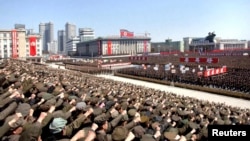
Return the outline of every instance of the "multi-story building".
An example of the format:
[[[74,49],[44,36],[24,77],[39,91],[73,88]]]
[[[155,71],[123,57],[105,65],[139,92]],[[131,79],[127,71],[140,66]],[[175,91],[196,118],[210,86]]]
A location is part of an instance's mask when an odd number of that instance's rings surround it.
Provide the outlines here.
[[[48,44],[46,43],[49,43],[53,41],[54,41],[54,26],[52,22],[48,22],[50,23],[40,23],[39,26],[39,32],[42,37],[43,49],[44,52],[48,52]]]
[[[75,54],[77,50],[77,43],[81,42],[79,41],[81,40],[77,37],[75,37],[70,40],[66,42],[66,51],[65,49],[66,55],[71,55],[72,57],[72,54]]]
[[[65,25],[65,29],[66,41],[67,42],[72,39],[76,37],[76,26],[73,24],[71,24],[67,22]]]
[[[247,49],[247,42],[246,40],[228,39],[224,39],[218,38],[213,42],[209,42],[209,41],[204,39],[202,40],[192,40],[191,44],[189,46],[189,51],[198,52],[202,52],[217,51],[230,50]]]
[[[50,54],[57,54],[58,52],[58,44],[56,40],[53,41],[49,43],[48,44],[48,49]]]
[[[3,58],[15,58],[22,57],[23,55],[22,53],[25,48],[25,29],[16,29],[10,30],[2,29],[4,30],[0,30],[0,57]]]
[[[151,52],[151,46],[150,42],[151,38],[144,36],[138,36],[126,37],[115,36],[111,37],[102,37],[92,40],[81,42],[77,44],[77,50],[76,54],[79,56],[87,56],[91,57],[96,56],[103,56],[122,55],[131,55],[142,54]]]
[[[33,57],[37,57],[42,55],[41,49],[42,45],[41,37],[40,34],[32,34],[26,35],[26,31],[27,30],[23,29],[18,28],[20,29],[6,30],[0,30],[0,57],[3,58],[8,58],[21,59],[25,60],[28,58]]]
[[[66,39],[65,31],[63,30],[59,30],[58,33],[58,53],[61,54],[65,54]]]
[[[161,53],[159,52],[163,53],[165,52],[167,53],[180,52],[184,52],[184,42],[182,41],[173,41],[170,39],[168,39],[164,42],[155,42],[151,43],[151,48],[152,52],[157,53]]]
[[[93,29],[89,28],[79,28],[79,32],[80,42],[88,41],[89,40],[93,40],[95,38],[95,34]]]

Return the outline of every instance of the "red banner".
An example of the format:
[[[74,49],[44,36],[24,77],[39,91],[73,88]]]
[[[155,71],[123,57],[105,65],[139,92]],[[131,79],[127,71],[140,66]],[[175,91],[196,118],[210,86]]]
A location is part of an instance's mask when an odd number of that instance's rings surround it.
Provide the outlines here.
[[[12,58],[17,58],[18,57],[17,50],[17,34],[16,30],[12,30]]]
[[[226,73],[227,71],[227,67],[225,66],[221,67],[223,68],[209,69],[204,71],[204,76],[207,77],[216,75]]]
[[[36,54],[36,37],[32,36],[30,37],[29,38],[30,52],[30,56],[35,56]]]
[[[113,42],[109,41],[108,42],[107,54],[110,55],[112,54],[112,43]]]
[[[120,32],[120,36],[123,37],[134,37],[134,33],[124,29],[121,29]]]
[[[217,58],[191,58],[185,57],[187,58],[180,58],[180,62],[184,62],[188,63],[189,62],[204,63],[218,63],[219,61],[219,59]]]

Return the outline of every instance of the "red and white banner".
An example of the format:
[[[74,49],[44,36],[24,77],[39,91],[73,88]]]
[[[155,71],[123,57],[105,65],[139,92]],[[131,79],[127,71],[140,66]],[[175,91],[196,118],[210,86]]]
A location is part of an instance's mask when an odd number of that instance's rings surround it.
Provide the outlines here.
[[[112,41],[108,41],[107,46],[108,46],[107,49],[107,54],[110,55],[112,54]]]
[[[11,31],[12,35],[12,58],[17,58],[18,57],[17,50],[17,34],[16,30],[13,30]]]
[[[225,66],[221,67],[223,68],[209,69],[204,71],[204,76],[207,77],[216,75],[226,73],[227,71],[227,67]]]
[[[219,61],[219,59],[217,58],[198,58],[200,57],[196,58],[190,58],[186,57],[184,58],[180,58],[180,62],[184,62],[188,63],[189,62],[204,63],[218,63]]]
[[[147,59],[147,57],[143,56],[131,56],[130,55],[129,60],[139,60],[146,61]]]
[[[134,37],[134,33],[129,31],[125,29],[121,29],[120,32],[120,36],[123,37]]]
[[[29,38],[30,52],[30,56],[36,56],[36,37],[32,36],[30,37]]]

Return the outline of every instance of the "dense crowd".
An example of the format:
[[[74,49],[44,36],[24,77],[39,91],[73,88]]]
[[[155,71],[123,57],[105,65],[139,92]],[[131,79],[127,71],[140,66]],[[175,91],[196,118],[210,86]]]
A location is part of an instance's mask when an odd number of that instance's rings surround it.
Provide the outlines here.
[[[246,124],[250,125],[250,110],[237,107],[233,107],[220,103],[213,103],[206,101],[201,101],[193,98],[180,96],[175,94],[126,83],[109,80],[76,71],[72,71],[48,68],[49,67],[11,60],[1,64],[0,75],[0,121],[1,125],[0,130],[0,138],[4,141],[79,141],[138,141],[161,141],[165,140],[172,141],[186,141],[207,140],[208,134],[208,125],[233,125]]]
[[[151,78],[160,80],[164,80],[181,83],[194,85],[198,85],[204,87],[218,88],[226,90],[241,92],[250,94],[250,78],[247,76],[250,76],[250,59],[248,56],[211,56],[213,57],[219,57],[219,63],[195,63],[197,62],[192,63],[180,62],[178,56],[152,56],[146,61],[134,61],[133,63],[141,67],[133,68],[127,68],[116,71],[123,74],[133,75],[143,77]],[[228,67],[227,68],[227,72],[223,74],[206,77],[205,78],[203,74],[199,76],[198,72],[202,72],[208,68],[209,69],[216,68],[220,68],[224,66]],[[189,69],[184,74],[179,66],[184,66]],[[170,63],[173,68],[166,70],[165,65]],[[159,66],[157,70],[154,68],[157,64]],[[142,67],[144,64],[147,67]],[[174,72],[170,71],[174,69]],[[199,57],[198,55],[194,57]],[[202,70],[199,69],[202,68]]]

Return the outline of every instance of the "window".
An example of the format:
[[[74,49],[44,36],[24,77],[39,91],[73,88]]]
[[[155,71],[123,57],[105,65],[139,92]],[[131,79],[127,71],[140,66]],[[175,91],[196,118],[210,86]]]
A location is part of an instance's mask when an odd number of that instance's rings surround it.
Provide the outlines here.
[[[7,37],[7,34],[5,33],[2,34],[4,35],[2,36]]]

